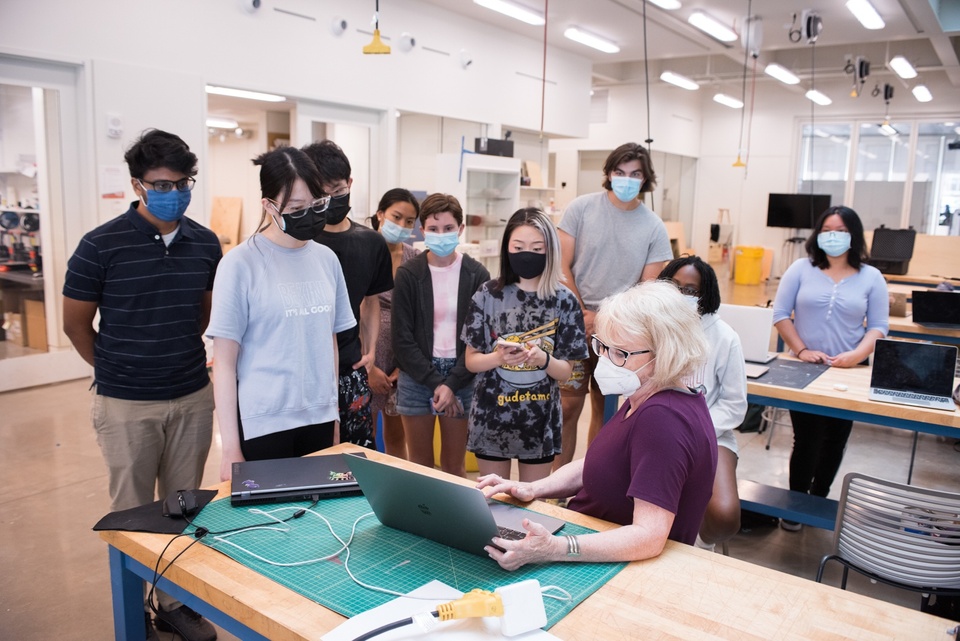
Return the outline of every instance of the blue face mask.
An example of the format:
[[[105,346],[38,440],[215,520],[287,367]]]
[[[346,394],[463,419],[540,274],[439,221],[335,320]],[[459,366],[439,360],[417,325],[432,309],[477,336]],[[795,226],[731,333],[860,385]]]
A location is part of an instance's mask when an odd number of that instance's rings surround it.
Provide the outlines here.
[[[157,218],[166,222],[173,222],[182,218],[191,201],[191,191],[181,191],[174,189],[168,192],[160,192],[153,190],[146,190],[147,199],[141,198],[148,211]]]
[[[817,242],[818,246],[829,256],[836,257],[845,253],[851,248],[851,233],[842,231],[830,231],[818,233]]]
[[[439,257],[445,257],[451,254],[455,250],[459,243],[459,231],[453,231],[455,232],[441,233],[424,232],[424,237],[426,248]]]
[[[613,176],[610,180],[613,193],[622,203],[629,203],[635,200],[638,196],[644,180],[623,176]]]
[[[412,229],[403,227],[389,220],[385,220],[381,225],[380,230],[386,242],[393,244],[403,242],[410,238],[413,231]]]

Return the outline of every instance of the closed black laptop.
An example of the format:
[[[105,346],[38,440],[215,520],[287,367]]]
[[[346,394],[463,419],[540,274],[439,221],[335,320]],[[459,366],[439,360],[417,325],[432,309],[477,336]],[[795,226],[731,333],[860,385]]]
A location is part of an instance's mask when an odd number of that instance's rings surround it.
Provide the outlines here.
[[[360,488],[342,454],[334,454],[305,457],[236,462],[232,465],[231,505],[244,505],[264,503],[301,501],[360,494]]]

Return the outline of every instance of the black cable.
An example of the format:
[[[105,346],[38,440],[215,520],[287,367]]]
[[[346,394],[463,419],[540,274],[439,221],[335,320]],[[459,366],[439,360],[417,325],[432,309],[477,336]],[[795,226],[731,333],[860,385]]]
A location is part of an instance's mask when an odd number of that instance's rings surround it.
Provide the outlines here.
[[[193,533],[183,533],[175,535],[162,550],[155,564],[153,578],[146,600],[148,606],[155,616],[161,619],[168,625],[174,628],[181,637],[187,638],[174,623],[163,617],[157,604],[153,603],[156,589],[156,583],[177,560],[183,554],[196,543],[209,534],[218,535],[230,533],[250,528],[265,527],[287,522],[301,517],[310,509],[316,506],[319,501],[319,496],[314,495],[312,504],[306,508],[301,508],[285,519],[264,523],[249,525],[213,532],[203,527],[197,527]],[[159,570],[160,562],[173,542],[182,536],[193,536],[194,540],[171,560],[162,571]],[[187,517],[181,496],[180,500],[182,516],[192,527],[194,520]]]
[[[746,88],[747,62],[750,49],[751,39],[751,29],[750,22],[752,18],[752,0],[748,0],[748,12],[746,20],[746,41],[744,44],[743,73],[742,78],[741,101],[745,107],[746,99]],[[745,109],[741,106],[741,111],[740,128],[738,142],[738,158],[743,146],[743,138],[745,115]]]
[[[189,536],[191,535],[181,533],[173,537],[167,544],[159,555],[154,568],[154,574],[150,589],[147,596],[147,604],[155,616],[163,620],[166,624],[171,626],[183,638],[187,638],[178,627],[172,622],[162,616],[158,604],[153,603],[156,589],[156,584],[176,561],[177,559],[199,541],[201,537],[196,538],[173,558],[166,566],[163,571],[159,571],[160,562],[172,543],[177,539],[183,536]]]
[[[651,134],[651,127],[650,123],[651,119],[650,108],[650,88],[647,46],[647,19],[646,15],[647,1],[643,0],[643,12],[642,16],[643,24],[644,54],[645,83],[646,95],[646,103],[647,137],[645,141],[649,153],[652,149],[651,145],[653,141]]]
[[[353,641],[366,641],[389,631],[413,624],[413,617],[408,617],[408,618],[387,624],[356,637],[355,637]],[[434,618],[439,617],[437,610],[430,613]]]

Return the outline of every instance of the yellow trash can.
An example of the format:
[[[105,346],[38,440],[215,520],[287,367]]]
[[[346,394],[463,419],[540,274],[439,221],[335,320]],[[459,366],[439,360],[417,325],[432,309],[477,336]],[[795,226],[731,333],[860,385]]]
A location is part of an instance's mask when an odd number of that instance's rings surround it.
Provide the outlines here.
[[[736,246],[735,251],[734,280],[736,284],[749,285],[757,285],[761,283],[762,265],[762,261],[764,253],[763,247],[741,246]]]

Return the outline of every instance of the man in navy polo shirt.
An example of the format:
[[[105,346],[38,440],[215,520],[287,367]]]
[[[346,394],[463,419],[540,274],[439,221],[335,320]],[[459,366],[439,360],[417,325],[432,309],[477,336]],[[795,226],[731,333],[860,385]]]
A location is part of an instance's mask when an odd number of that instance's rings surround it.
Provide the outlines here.
[[[202,334],[209,320],[214,273],[222,254],[217,237],[208,229],[183,216],[189,204],[198,159],[180,137],[160,130],[147,130],[125,154],[137,198],[126,213],[86,234],[69,262],[63,292],[64,329],[79,354],[94,367],[93,426],[108,469],[109,491],[114,511],[146,504],[173,491],[199,487],[211,442],[214,399],[207,372]],[[198,615],[165,594],[159,594],[162,616],[157,622],[158,629],[176,630],[189,641],[216,639],[216,630]],[[97,328],[92,324],[98,310],[101,317]],[[155,633],[148,619],[148,638]]]

